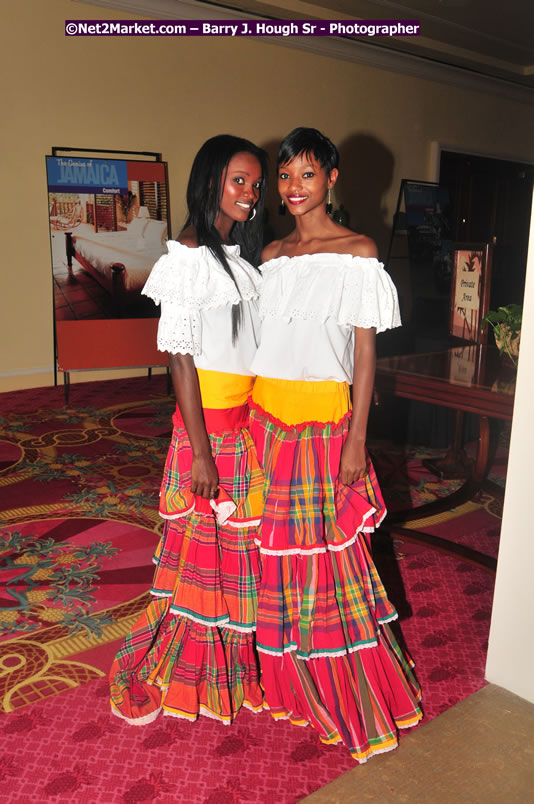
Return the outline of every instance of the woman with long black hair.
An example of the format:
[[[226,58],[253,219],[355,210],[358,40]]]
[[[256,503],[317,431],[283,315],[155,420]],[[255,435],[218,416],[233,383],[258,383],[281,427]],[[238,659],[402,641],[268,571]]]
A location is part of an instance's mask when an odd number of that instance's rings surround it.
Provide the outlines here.
[[[168,252],[155,264],[143,292],[161,306],[157,348],[168,353],[177,406],[173,419],[174,428],[160,492],[160,513],[167,521],[154,558],[156,569],[151,591],[153,600],[122,645],[110,671],[112,711],[135,726],[151,722],[159,713],[194,720],[201,714],[229,723],[242,705],[259,712],[263,705],[255,643],[256,607],[259,578],[259,556],[255,541],[262,508],[263,479],[248,429],[248,402],[254,379],[250,367],[259,340],[257,306],[261,277],[256,267],[260,258],[267,155],[250,141],[221,134],[205,142],[194,160],[187,190],[188,219],[177,241],[168,242]]]

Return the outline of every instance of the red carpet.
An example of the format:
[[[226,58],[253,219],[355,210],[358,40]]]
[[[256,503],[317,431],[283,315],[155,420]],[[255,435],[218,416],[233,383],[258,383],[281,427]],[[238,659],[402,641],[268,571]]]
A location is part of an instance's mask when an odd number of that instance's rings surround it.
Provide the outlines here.
[[[70,407],[64,408],[61,389],[41,389],[0,395],[0,510],[1,514],[0,599],[0,689],[2,745],[0,749],[0,802],[145,802],[199,804],[222,802],[297,802],[355,764],[340,746],[322,746],[314,732],[243,710],[231,728],[205,718],[194,724],[167,718],[143,728],[129,727],[110,715],[105,674],[118,643],[145,601],[152,570],[150,560],[161,526],[156,513],[157,492],[170,430],[171,400],[166,396],[163,377],[141,379],[72,385]],[[483,676],[494,580],[492,572],[417,542],[385,535],[375,539],[375,558],[392,600],[399,610],[401,635],[416,663],[416,672],[423,687],[425,720],[433,717],[484,685]],[[479,503],[451,513],[431,526],[432,533],[495,556],[500,525],[494,500],[484,497]],[[422,475],[419,450],[402,463],[400,453],[380,445],[378,459],[385,495],[393,509],[407,475],[416,503],[452,487]]]

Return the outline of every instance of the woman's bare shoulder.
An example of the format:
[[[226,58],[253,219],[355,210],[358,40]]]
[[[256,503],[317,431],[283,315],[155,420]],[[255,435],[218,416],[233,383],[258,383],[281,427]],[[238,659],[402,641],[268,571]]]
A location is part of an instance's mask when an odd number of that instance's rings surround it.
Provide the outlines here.
[[[378,258],[378,252],[375,242],[371,238],[361,234],[351,233],[346,240],[346,245],[347,251],[344,253],[350,253],[353,257],[372,258]]]
[[[284,240],[274,240],[263,248],[261,256],[262,264],[270,260],[277,258],[281,254],[283,246]]]
[[[179,243],[190,248],[197,248],[199,244],[198,243],[198,238],[196,230],[194,226],[188,226],[182,231],[177,239]]]

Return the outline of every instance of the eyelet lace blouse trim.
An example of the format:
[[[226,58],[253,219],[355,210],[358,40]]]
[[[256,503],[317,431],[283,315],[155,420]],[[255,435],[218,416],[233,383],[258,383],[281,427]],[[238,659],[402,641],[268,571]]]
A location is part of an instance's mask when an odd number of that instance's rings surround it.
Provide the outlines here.
[[[381,263],[375,258],[354,257],[349,254],[323,253],[291,257],[283,256],[266,262],[262,267],[263,285],[259,308],[260,318],[302,319],[313,319],[323,322],[329,318],[335,319],[339,325],[348,325],[365,328],[376,327],[377,333],[401,325],[397,293],[393,282]]]
[[[190,354],[198,358],[202,353],[202,328],[200,311],[187,309],[178,305],[163,301],[161,315],[158,326],[157,341],[157,347],[159,351],[168,352],[172,354]]]
[[[258,298],[261,281],[261,275],[245,260],[241,257],[239,245],[223,246],[238,287],[206,246],[190,248],[176,241],[167,241],[168,254],[161,256],[154,266],[142,292],[157,304],[168,302],[189,310],[202,310],[236,304]]]
[[[175,354],[189,354],[199,358],[202,354],[202,314],[207,311],[257,299],[261,283],[261,275],[247,261],[240,257],[239,245],[223,246],[238,287],[206,246],[190,248],[176,241],[167,241],[168,254],[161,256],[154,266],[142,292],[157,304],[161,304],[161,314],[158,326],[157,344],[158,350]]]

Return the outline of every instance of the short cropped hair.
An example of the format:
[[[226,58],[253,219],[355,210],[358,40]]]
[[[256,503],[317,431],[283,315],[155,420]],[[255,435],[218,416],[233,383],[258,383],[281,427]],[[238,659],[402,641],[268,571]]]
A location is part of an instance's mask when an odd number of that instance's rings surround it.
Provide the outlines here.
[[[278,166],[290,163],[299,156],[303,154],[308,158],[312,155],[326,170],[328,174],[339,165],[339,154],[337,149],[330,139],[314,128],[298,127],[289,133],[281,143],[278,155]]]

